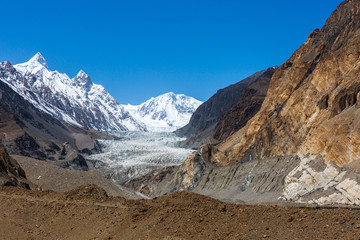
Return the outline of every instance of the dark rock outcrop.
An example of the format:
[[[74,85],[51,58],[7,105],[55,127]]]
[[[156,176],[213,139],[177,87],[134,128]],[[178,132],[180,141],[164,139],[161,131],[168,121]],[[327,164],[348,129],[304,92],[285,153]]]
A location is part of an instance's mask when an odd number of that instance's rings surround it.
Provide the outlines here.
[[[247,122],[259,111],[264,100],[265,99],[270,81],[277,68],[278,67],[274,67],[268,69],[261,75],[249,86],[241,93],[238,100],[224,115],[220,121],[217,125],[213,133],[213,138],[221,142],[234,133],[246,125]]]
[[[189,123],[182,128],[176,131],[177,135],[189,138],[182,144],[187,147],[198,148],[201,144],[215,143],[219,140],[212,138],[213,133],[218,124],[223,118],[224,116],[234,104],[246,105],[247,101],[251,101],[252,106],[249,106],[246,111],[242,106],[241,110],[237,109],[231,110],[237,112],[230,116],[233,116],[237,114],[247,114],[247,117],[242,117],[240,124],[235,126],[236,127],[245,123],[242,123],[247,120],[257,112],[258,106],[253,100],[256,98],[259,100],[264,98],[263,93],[267,91],[268,84],[265,80],[270,81],[271,75],[275,72],[274,68],[269,68],[269,69],[258,72],[247,78],[237,83],[220,90],[208,100],[201,105],[199,107],[192,116]],[[259,80],[261,78],[261,83],[255,85],[250,89],[246,91],[247,88]],[[216,138],[222,136],[220,126]],[[241,97],[247,97],[243,103]],[[252,98],[253,95],[257,95],[256,96]],[[229,130],[233,132],[235,130]],[[227,135],[228,133],[223,134]]]
[[[5,148],[6,147],[0,146],[0,186],[17,186],[25,188],[30,189],[29,183],[26,178],[26,175],[24,171],[17,162],[17,161],[10,157],[7,152]]]

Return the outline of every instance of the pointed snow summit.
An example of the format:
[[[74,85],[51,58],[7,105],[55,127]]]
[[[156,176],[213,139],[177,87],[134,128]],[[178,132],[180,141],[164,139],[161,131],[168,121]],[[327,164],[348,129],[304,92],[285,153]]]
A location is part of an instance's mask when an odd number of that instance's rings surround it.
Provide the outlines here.
[[[34,55],[31,59],[24,63],[18,64],[16,65],[16,69],[23,74],[28,73],[28,72],[34,74],[35,74],[41,70],[45,69],[48,70],[48,66],[46,61],[44,57],[38,51],[38,53]]]
[[[80,79],[90,78],[89,77],[89,75],[87,74],[81,69],[78,74],[77,74],[75,78]]]
[[[73,80],[77,86],[80,86],[88,88],[92,86],[92,82],[90,76],[87,74],[82,70],[80,70],[78,74],[73,78]]]
[[[43,66],[48,69],[48,67],[47,63],[45,59],[41,54],[39,51],[38,53],[31,58],[28,62],[29,63],[38,63],[42,65]]]

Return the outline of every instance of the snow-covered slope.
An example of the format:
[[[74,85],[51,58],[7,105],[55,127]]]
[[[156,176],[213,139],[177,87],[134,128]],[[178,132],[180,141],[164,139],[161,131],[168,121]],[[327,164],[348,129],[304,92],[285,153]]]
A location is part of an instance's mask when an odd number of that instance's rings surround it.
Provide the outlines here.
[[[164,131],[169,132],[174,131],[179,128],[182,127],[188,123],[193,112],[203,103],[191,97],[186,96],[182,94],[175,94],[170,92],[154,98],[152,98],[145,102],[137,106],[132,105],[128,105],[124,106],[138,121],[142,122],[146,125],[148,130],[154,132],[160,132]]]
[[[4,66],[10,65],[6,69],[10,72],[2,76],[0,80],[8,84],[14,90],[39,109],[53,116],[58,119],[71,124],[106,131],[113,130],[128,131],[146,131],[146,127],[133,118],[129,112],[120,104],[100,85],[94,84],[86,73],[81,70],[75,77],[71,79],[65,74],[54,71],[50,71],[46,62],[40,53],[38,53],[27,62],[13,66],[8,62],[0,63]]]

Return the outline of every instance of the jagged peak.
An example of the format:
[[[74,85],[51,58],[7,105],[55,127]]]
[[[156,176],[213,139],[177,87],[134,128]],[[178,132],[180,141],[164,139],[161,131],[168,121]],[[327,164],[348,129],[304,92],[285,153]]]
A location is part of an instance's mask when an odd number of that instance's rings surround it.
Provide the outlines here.
[[[91,86],[92,82],[90,76],[87,74],[81,69],[79,72],[73,79],[77,85],[88,86],[88,87]]]
[[[45,59],[40,52],[36,53],[27,63],[38,63],[42,65],[43,66],[48,69],[48,67],[47,63]]]
[[[10,61],[5,61],[0,63],[0,68],[5,70],[6,69],[7,71],[11,71],[15,70],[14,66],[12,65]]]
[[[80,79],[89,78],[89,75],[87,74],[81,69],[75,77],[75,78]]]
[[[1,63],[1,65],[9,68],[9,67],[13,67],[13,66],[10,61],[5,61]]]

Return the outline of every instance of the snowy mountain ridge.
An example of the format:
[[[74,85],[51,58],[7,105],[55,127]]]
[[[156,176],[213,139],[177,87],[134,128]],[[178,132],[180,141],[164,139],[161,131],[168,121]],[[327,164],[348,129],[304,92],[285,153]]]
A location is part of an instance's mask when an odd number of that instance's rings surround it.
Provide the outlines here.
[[[82,70],[72,79],[66,74],[50,70],[46,61],[40,53],[38,53],[28,61],[20,64],[14,65],[7,61],[0,63],[1,73],[0,80],[6,83],[15,91],[39,109],[62,121],[78,126],[104,131],[172,131],[188,122],[192,113],[201,102],[183,95],[176,95],[172,93],[165,94],[157,98],[153,98],[138,106],[133,106],[129,105],[125,106],[120,104],[107,92],[103,86],[93,83],[90,77]]]
[[[13,89],[36,107],[48,113],[58,119],[71,124],[103,131],[117,130],[118,131],[147,131],[146,126],[136,121],[123,106],[116,101],[101,85],[94,84],[86,73],[82,70],[72,79],[65,74],[49,70],[47,63],[40,53],[38,53],[27,62],[9,67],[12,73],[7,77],[2,77],[1,80],[8,84]],[[15,73],[12,69],[16,69]]]
[[[125,105],[124,107],[131,113],[133,117],[139,121],[144,123],[147,127],[149,131],[154,132],[169,132],[174,131],[188,123],[193,113],[202,103],[202,102],[195,99],[196,98],[189,97],[183,94],[174,94],[173,92],[169,92],[154,98],[154,97],[145,102],[141,104],[136,106],[132,105]]]

